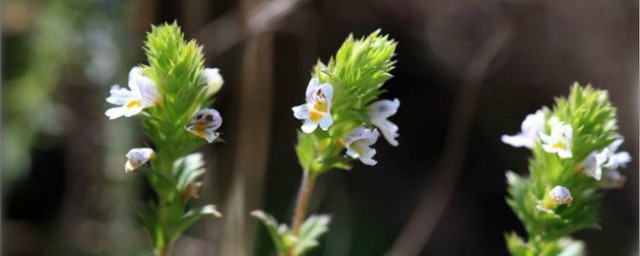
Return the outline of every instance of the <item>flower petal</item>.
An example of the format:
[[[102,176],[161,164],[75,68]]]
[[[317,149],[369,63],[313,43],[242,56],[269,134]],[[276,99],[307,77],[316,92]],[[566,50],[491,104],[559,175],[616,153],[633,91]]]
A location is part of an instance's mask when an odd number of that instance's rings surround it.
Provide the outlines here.
[[[310,120],[306,120],[302,126],[301,125],[301,130],[306,133],[311,133],[318,127],[318,123]]]
[[[572,157],[572,153],[571,150],[561,150],[557,151],[559,157],[562,158],[570,158]]]
[[[304,120],[309,118],[309,109],[307,104],[303,104],[291,108],[294,113],[294,116],[295,118],[300,120]]]
[[[116,119],[125,115],[126,111],[127,110],[121,107],[114,107],[109,109],[104,114],[110,118],[110,120]]]
[[[334,94],[333,87],[332,85],[328,83],[325,83],[319,86],[326,99],[328,104],[330,105]]]
[[[125,88],[121,88],[120,86],[116,85],[115,85],[111,87],[110,92],[110,96],[105,100],[108,102],[112,104],[118,105],[122,105],[124,104],[130,99],[135,97],[135,94],[131,91]]]
[[[319,88],[320,87],[320,83],[318,78],[312,78],[309,82],[307,88],[306,87],[305,97],[307,101],[309,101],[311,100],[313,96]]]
[[[128,160],[125,165],[125,172],[129,172],[134,170],[145,164],[154,157],[155,153],[153,149],[149,148],[134,148],[129,151],[126,155]]]
[[[396,138],[399,137],[398,130],[399,130],[398,126],[388,120],[384,119],[382,120],[372,120],[373,125],[374,125],[379,128],[382,133],[384,137],[387,142],[393,146],[398,146],[399,144]]]
[[[329,129],[329,127],[333,124],[333,120],[331,115],[330,113],[326,113],[323,117],[323,118],[319,120],[319,124],[321,128],[321,129],[325,131]]]
[[[380,100],[370,104],[367,108],[369,114],[372,119],[386,119],[396,114],[400,105],[400,101],[397,98],[392,101],[390,100]]]
[[[514,147],[520,147],[533,148],[534,142],[529,138],[521,134],[516,134],[518,135],[504,135],[501,137],[501,141],[506,144],[510,145]]]

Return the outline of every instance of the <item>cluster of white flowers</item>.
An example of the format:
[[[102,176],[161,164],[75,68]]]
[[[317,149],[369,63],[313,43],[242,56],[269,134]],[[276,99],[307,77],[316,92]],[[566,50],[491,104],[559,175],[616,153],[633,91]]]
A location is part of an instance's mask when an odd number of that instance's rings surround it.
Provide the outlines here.
[[[562,122],[556,117],[554,116],[549,119],[548,123],[551,128],[551,134],[544,134],[546,122],[544,110],[538,110],[533,114],[529,114],[522,123],[521,126],[522,131],[515,135],[503,135],[501,138],[502,142],[510,145],[514,147],[524,147],[532,149],[537,141],[540,139],[544,150],[549,153],[558,154],[559,157],[564,158],[572,158],[572,144],[573,130],[571,126]]]
[[[385,139],[393,146],[398,146],[397,138],[399,127],[387,119],[396,114],[401,102],[397,99],[392,100],[379,100],[367,106],[367,112],[373,125],[378,129],[372,129],[361,126],[355,128],[341,139],[346,151],[347,155],[355,159],[359,159],[364,165],[374,165],[378,162],[373,159],[377,151],[370,147],[376,142],[380,134],[378,128],[381,131]],[[324,132],[330,128],[334,122],[331,113],[331,108],[334,91],[333,86],[329,83],[325,83],[321,84],[318,78],[312,78],[309,83],[306,90],[306,103],[292,108],[293,113],[295,118],[304,121],[300,129],[306,133],[313,133],[319,125]]]
[[[116,119],[120,117],[131,117],[142,113],[144,109],[162,104],[162,96],[152,79],[143,75],[143,68],[135,66],[130,70],[128,80],[128,89],[115,85],[111,88],[109,97],[105,101],[118,106],[109,109],[104,113],[111,119]],[[187,131],[211,143],[219,137],[218,130],[222,123],[222,118],[218,111],[214,109],[202,109],[194,115],[186,126]],[[218,68],[206,68],[202,73],[199,79],[199,83],[206,88],[203,89],[207,97],[212,95],[219,91],[224,82]],[[135,170],[149,161],[155,156],[153,149],[149,148],[135,148],[130,150],[126,156],[128,160],[125,165],[125,171],[128,172]]]
[[[534,148],[537,142],[540,142],[543,150],[548,153],[556,154],[561,158],[565,159],[573,157],[572,149],[573,139],[573,129],[571,125],[563,123],[558,117],[553,116],[547,121],[543,110],[538,110],[533,114],[529,114],[521,124],[522,131],[515,135],[503,135],[501,139],[503,143],[508,144],[514,147],[525,147],[530,149]],[[616,152],[624,140],[621,136],[604,149],[592,152],[578,165],[577,171],[594,178],[598,183],[601,188],[617,188],[622,187],[626,178],[618,172],[617,168],[624,167],[631,161],[631,155],[627,152]],[[561,186],[555,186],[549,193],[549,195],[557,205],[565,204],[569,207],[573,199],[568,188]],[[536,207],[542,211],[549,212],[553,212],[540,204]],[[549,135],[545,133],[546,125],[549,125],[551,131]]]

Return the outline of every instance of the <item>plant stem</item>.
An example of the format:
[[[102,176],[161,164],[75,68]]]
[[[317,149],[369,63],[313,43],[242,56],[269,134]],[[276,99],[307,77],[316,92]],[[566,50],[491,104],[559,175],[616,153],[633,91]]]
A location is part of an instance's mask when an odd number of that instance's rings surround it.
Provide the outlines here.
[[[300,188],[298,194],[292,226],[292,231],[293,235],[297,235],[299,231],[300,227],[303,222],[305,218],[307,208],[312,194],[315,181],[317,174],[310,171],[304,171]]]
[[[155,253],[156,256],[169,256],[170,246],[167,242],[166,244],[164,244],[158,248],[156,248]]]

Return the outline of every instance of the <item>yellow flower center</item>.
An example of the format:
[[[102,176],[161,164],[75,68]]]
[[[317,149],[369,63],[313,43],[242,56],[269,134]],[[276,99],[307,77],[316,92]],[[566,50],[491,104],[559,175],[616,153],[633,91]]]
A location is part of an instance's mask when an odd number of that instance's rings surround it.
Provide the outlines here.
[[[204,123],[200,122],[196,122],[193,129],[194,129],[194,131],[195,135],[202,138],[206,138],[206,134],[207,135],[205,131],[206,127]]]
[[[126,103],[125,107],[128,109],[131,109],[137,107],[142,107],[142,102],[139,100],[130,100],[130,101]]]
[[[318,101],[313,104],[313,108],[309,110],[309,113],[311,121],[316,122],[323,118],[327,111],[327,105],[325,100],[322,100]]]
[[[562,141],[558,141],[552,144],[552,148],[557,149],[564,149],[565,147],[565,143]]]

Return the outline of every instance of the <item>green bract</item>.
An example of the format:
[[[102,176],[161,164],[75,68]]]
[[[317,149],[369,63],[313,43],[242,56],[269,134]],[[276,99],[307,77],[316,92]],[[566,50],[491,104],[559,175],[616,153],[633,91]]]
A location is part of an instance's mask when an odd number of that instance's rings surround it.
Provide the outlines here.
[[[509,197],[507,201],[520,220],[522,221],[529,236],[528,242],[523,242],[515,233],[507,236],[508,248],[513,255],[560,255],[582,255],[583,246],[570,241],[567,236],[576,231],[585,228],[598,228],[596,208],[599,197],[597,180],[583,173],[583,161],[593,152],[598,152],[608,147],[617,137],[616,111],[609,101],[607,91],[594,89],[589,85],[582,87],[576,83],[572,88],[568,98],[557,98],[553,109],[543,108],[545,119],[544,133],[550,134],[552,127],[550,120],[555,119],[571,126],[573,130],[571,147],[572,157],[562,158],[555,154],[547,152],[543,147],[539,138],[532,149],[533,155],[529,162],[529,175],[525,177],[510,171],[507,175]],[[566,187],[573,196],[568,204],[555,204],[549,193],[554,186]]]

